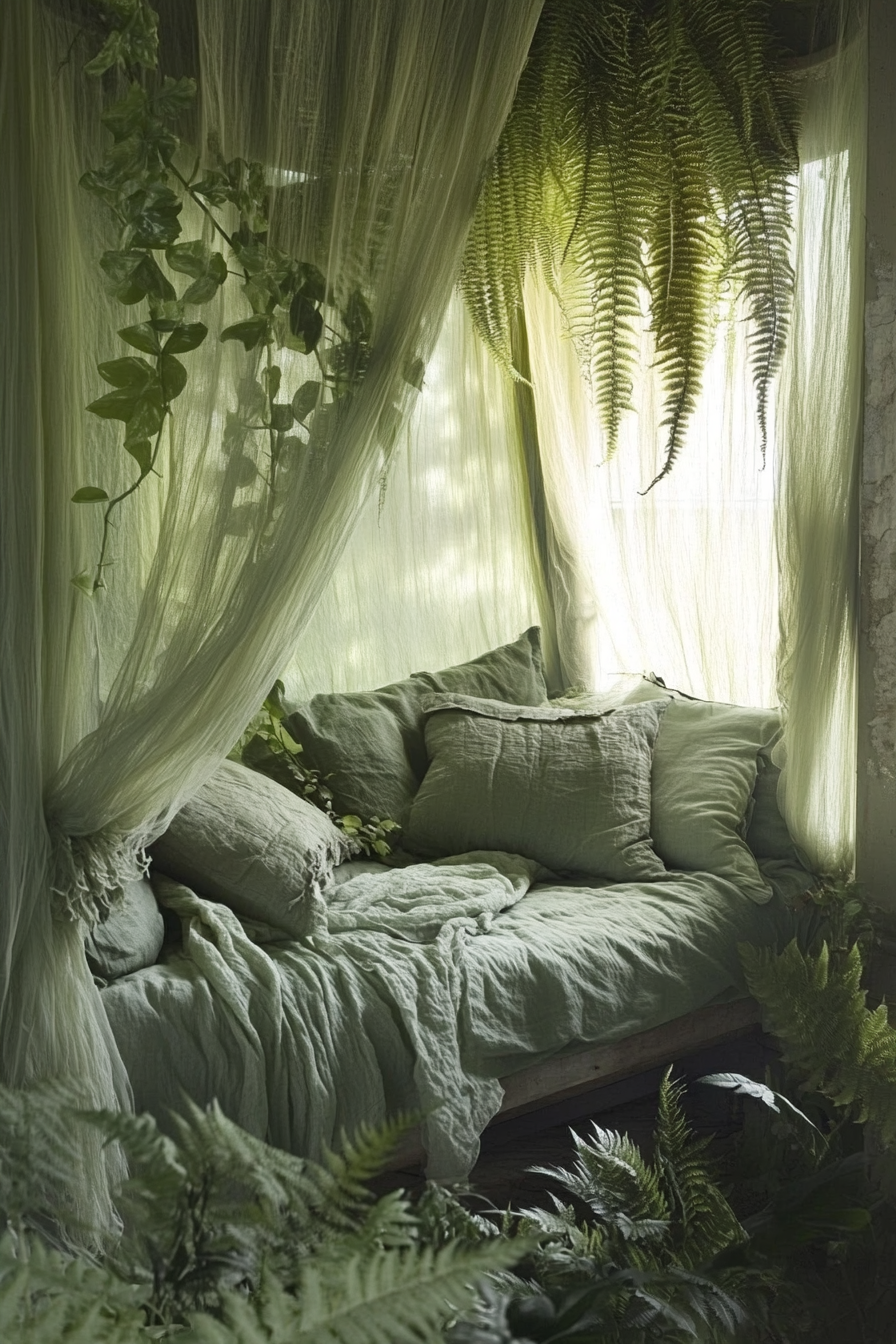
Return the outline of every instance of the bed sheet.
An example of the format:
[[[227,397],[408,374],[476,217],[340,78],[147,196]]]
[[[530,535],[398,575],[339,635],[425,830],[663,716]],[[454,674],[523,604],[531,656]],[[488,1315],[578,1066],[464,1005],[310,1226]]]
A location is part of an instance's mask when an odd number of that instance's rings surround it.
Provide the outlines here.
[[[502,1104],[500,1078],[579,1043],[607,1043],[663,1023],[743,988],[736,948],[740,941],[784,944],[801,924],[786,898],[807,885],[807,874],[780,864],[770,867],[776,896],[762,907],[712,874],[670,873],[663,881],[641,884],[560,884],[515,855],[476,855],[384,873],[375,865],[347,865],[335,890],[322,899],[316,932],[301,942],[277,941],[272,929],[241,923],[229,910],[170,882],[162,898],[181,921],[184,946],[153,967],[125,977],[102,992],[107,1013],[132,1083],[136,1107],[163,1117],[187,1096],[204,1105],[216,1097],[227,1114],[254,1134],[311,1158],[365,1122],[375,1124],[400,1111],[423,1111],[429,1175],[444,1179],[465,1177],[476,1160],[479,1134]]]

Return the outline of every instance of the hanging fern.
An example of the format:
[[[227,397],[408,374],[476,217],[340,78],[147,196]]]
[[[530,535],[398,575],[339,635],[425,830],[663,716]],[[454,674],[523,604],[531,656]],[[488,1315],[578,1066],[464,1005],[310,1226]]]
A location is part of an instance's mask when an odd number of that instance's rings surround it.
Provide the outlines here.
[[[504,366],[512,369],[511,331],[528,270],[538,265],[560,303],[607,437],[609,456],[616,450],[623,415],[631,406],[643,305],[649,308],[664,396],[665,455],[653,484],[668,473],[683,444],[712,346],[723,284],[744,302],[750,319],[750,356],[764,453],[770,388],[784,351],[793,286],[790,262],[791,181],[797,168],[798,101],[778,62],[765,0],[548,0],[471,229],[460,283],[480,334]]]

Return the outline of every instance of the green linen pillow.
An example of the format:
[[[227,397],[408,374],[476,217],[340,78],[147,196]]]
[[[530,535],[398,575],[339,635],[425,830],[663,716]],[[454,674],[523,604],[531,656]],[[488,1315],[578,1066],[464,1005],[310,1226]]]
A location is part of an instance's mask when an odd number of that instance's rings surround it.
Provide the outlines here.
[[[757,903],[767,902],[772,894],[746,841],[747,813],[757,778],[759,753],[770,748],[781,733],[780,718],[776,710],[749,708],[682,698],[668,689],[645,680],[626,697],[629,704],[666,700],[668,704],[653,755],[651,826],[655,850],[669,868],[709,872],[732,881]]]
[[[745,840],[756,857],[800,862],[796,848],[778,804],[777,793],[781,770],[770,760],[765,752],[761,752],[758,759],[758,773],[753,795],[753,810]]]
[[[547,698],[539,631],[535,626],[513,641],[464,664],[434,673],[422,672],[374,691],[318,695],[289,714],[284,721],[289,734],[303,746],[303,762],[327,777],[337,814],[389,817],[403,825],[427,767],[422,702],[431,692],[452,692],[528,705],[540,704]]]
[[[126,883],[122,901],[114,907],[106,920],[93,926],[85,937],[85,954],[91,972],[100,979],[110,981],[156,963],[164,941],[164,919],[149,880],[145,878]]]
[[[313,884],[328,885],[335,865],[350,858],[357,848],[323,812],[269,778],[227,759],[197,794],[177,813],[166,832],[150,847],[153,863],[162,873],[195,890],[197,894],[220,900],[240,915],[284,930],[295,938],[311,932],[311,896]]]
[[[506,851],[531,858],[557,873],[584,874],[620,881],[655,880],[666,872],[650,843],[650,773],[653,748],[665,704],[651,703],[599,714],[548,707],[517,706],[463,696],[431,695],[424,704],[426,749],[431,762],[411,809],[404,840],[406,848],[426,856],[460,854],[481,849]]]

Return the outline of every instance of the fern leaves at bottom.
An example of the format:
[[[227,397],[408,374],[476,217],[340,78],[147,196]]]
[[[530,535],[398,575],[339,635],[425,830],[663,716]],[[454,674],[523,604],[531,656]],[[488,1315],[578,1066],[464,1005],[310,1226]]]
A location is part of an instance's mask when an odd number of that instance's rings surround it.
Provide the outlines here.
[[[896,1145],[896,1030],[890,1025],[885,1004],[869,1010],[861,983],[863,965],[861,949],[855,942],[848,951],[832,954],[825,942],[817,955],[802,952],[795,939],[779,955],[770,949],[744,945],[740,949],[749,989],[762,1005],[770,1030],[781,1040],[784,1061],[801,1075],[805,1086],[828,1097],[834,1104],[852,1112],[858,1121],[870,1124],[886,1147]]]

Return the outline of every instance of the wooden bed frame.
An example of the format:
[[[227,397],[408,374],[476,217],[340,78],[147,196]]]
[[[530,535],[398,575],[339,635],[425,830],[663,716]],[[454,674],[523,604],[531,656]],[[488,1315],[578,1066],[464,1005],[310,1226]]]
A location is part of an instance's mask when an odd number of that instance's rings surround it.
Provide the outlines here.
[[[585,1046],[580,1051],[528,1067],[501,1080],[505,1095],[502,1107],[491,1123],[496,1124],[669,1063],[701,1050],[753,1033],[761,1023],[760,1007],[751,997],[720,1004],[710,1005],[657,1027],[611,1044]],[[400,1147],[388,1165],[390,1171],[418,1170],[426,1158],[416,1130]]]

